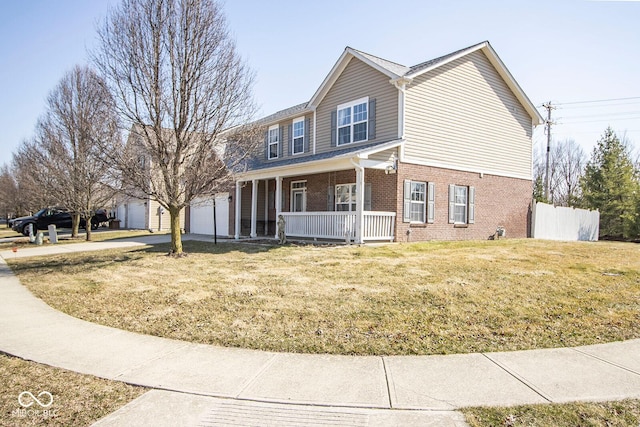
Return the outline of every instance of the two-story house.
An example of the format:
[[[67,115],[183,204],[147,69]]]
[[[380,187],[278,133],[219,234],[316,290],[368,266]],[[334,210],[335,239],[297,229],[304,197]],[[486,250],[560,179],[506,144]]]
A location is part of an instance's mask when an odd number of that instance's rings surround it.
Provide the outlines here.
[[[527,237],[532,188],[532,129],[544,120],[487,41],[432,60],[408,67],[347,47],[318,89],[309,101],[261,119],[264,130],[264,149],[237,178],[231,219],[236,236],[275,236],[276,219],[283,214],[287,236],[329,239],[350,239],[358,243],[377,240],[399,241],[485,239],[502,226],[510,237]]]

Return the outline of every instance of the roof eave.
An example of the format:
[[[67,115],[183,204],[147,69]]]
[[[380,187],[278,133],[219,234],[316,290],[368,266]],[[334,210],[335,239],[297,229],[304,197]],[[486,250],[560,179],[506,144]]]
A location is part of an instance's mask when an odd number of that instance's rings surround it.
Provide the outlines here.
[[[483,51],[510,88],[516,97],[520,102],[531,117],[533,125],[536,126],[544,123],[544,119],[540,114],[537,109],[517,82],[490,44],[486,42],[486,46],[482,48]]]
[[[356,50],[349,47],[346,47],[344,51],[326,77],[311,99],[308,104],[309,108],[313,109],[319,104],[344,70],[350,61],[354,57],[387,76],[391,79],[397,79],[401,76],[383,67],[361,54]]]
[[[257,169],[252,169],[239,174],[245,178],[255,176],[275,175],[288,176],[286,171],[295,171],[294,175],[299,174],[307,168],[323,165],[331,165],[342,160],[357,159],[366,159],[369,155],[401,146],[406,141],[403,139],[398,139],[370,147],[339,154],[332,157],[321,159],[315,159],[311,158],[307,161],[291,164],[279,165]],[[332,170],[329,167],[327,171]]]

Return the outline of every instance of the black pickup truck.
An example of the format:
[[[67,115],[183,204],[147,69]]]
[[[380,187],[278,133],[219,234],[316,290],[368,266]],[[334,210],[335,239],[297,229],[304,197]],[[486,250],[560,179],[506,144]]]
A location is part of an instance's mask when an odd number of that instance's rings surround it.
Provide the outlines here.
[[[28,225],[33,223],[33,229],[34,235],[37,230],[47,230],[49,225],[56,225],[57,228],[71,228],[72,224],[71,214],[67,209],[59,207],[49,207],[40,210],[32,216],[27,216],[13,219],[12,229],[17,232],[28,235]],[[93,230],[97,229],[100,223],[109,221],[105,210],[101,209],[90,219],[91,229]],[[86,228],[86,218],[80,218],[80,226]]]

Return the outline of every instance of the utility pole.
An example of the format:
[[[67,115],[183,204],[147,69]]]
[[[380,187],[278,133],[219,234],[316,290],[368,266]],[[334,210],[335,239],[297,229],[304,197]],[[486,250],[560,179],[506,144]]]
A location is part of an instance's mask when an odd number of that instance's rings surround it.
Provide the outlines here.
[[[545,177],[544,186],[545,193],[545,197],[549,202],[550,198],[550,160],[551,138],[551,127],[552,123],[551,118],[551,111],[556,108],[551,105],[551,101],[546,103],[542,106],[547,109],[547,118],[546,122],[547,130],[546,128],[547,138],[546,161]]]

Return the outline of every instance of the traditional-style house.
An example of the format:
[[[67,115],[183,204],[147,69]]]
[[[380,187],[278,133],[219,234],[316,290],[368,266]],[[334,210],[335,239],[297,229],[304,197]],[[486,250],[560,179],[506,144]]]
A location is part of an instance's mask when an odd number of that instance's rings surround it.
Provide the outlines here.
[[[249,163],[246,171],[237,175],[234,202],[230,213],[235,237],[276,236],[276,218],[284,216],[287,236],[328,239],[349,239],[355,242],[485,239],[502,226],[509,237],[527,237],[529,228],[528,217],[532,195],[532,129],[544,120],[487,41],[432,60],[408,67],[347,47],[318,89],[309,101],[261,119],[265,129],[263,152]]]

